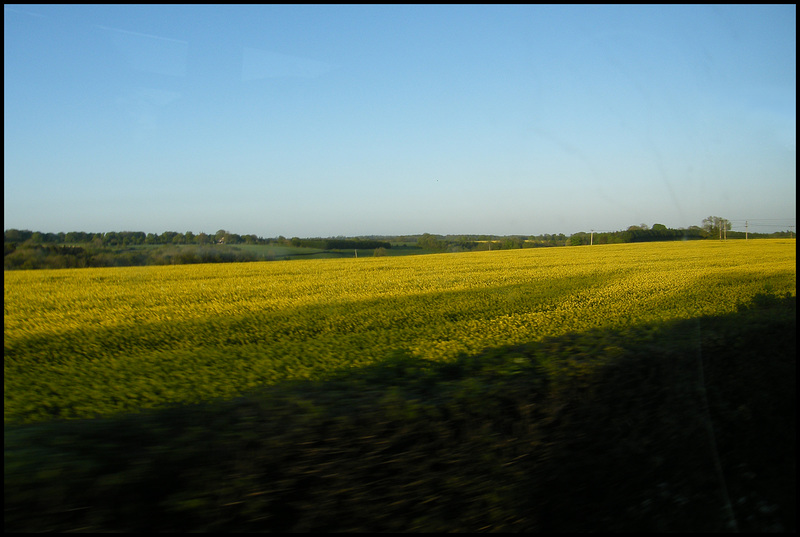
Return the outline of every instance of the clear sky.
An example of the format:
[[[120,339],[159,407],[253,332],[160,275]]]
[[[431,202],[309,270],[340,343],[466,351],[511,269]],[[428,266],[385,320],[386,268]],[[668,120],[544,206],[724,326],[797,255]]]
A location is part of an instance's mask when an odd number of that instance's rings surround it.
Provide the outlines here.
[[[217,232],[292,237],[418,234],[529,234],[613,231],[644,223],[686,228],[713,214],[733,221],[735,230],[770,231],[796,225],[796,6],[114,6],[4,6],[4,227],[48,232],[73,231]]]

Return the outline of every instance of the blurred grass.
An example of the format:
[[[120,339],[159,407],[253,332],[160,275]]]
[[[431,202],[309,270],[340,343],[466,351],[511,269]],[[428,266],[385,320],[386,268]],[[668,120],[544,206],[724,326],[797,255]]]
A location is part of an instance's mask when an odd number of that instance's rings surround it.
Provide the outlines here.
[[[146,532],[161,531],[232,532],[391,531],[395,532],[618,531],[796,531],[796,357],[796,297],[763,294],[730,315],[638,326],[624,331],[597,330],[487,351],[438,364],[396,353],[378,365],[336,373],[325,380],[281,383],[233,400],[175,407],[112,418],[5,426],[4,531]]]

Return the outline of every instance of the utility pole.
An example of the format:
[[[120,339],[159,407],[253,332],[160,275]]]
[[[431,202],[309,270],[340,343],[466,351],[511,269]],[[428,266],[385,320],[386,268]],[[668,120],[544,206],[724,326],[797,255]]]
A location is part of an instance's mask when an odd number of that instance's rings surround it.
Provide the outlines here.
[[[748,238],[748,221],[746,221],[746,241]]]
[[[591,230],[590,239],[590,246],[593,245],[593,234],[594,230]]]

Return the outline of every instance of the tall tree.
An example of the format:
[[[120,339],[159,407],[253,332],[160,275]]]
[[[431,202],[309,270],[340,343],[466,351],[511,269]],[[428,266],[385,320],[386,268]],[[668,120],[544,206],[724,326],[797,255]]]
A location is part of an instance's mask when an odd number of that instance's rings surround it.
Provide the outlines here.
[[[731,222],[719,216],[709,216],[703,220],[703,229],[707,231],[710,234],[719,234],[721,239],[723,232],[731,229]]]

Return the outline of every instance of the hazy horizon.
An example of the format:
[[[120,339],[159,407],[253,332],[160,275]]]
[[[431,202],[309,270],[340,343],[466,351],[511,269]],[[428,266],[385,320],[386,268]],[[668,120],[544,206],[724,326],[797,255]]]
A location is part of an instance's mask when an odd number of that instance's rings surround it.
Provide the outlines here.
[[[686,229],[713,215],[733,221],[733,229],[764,233],[794,229],[796,214],[796,6],[449,6],[5,5],[4,18],[4,228],[48,232],[170,231],[214,234],[219,229],[242,235],[301,237],[436,235],[531,235],[623,230],[641,223]]]

